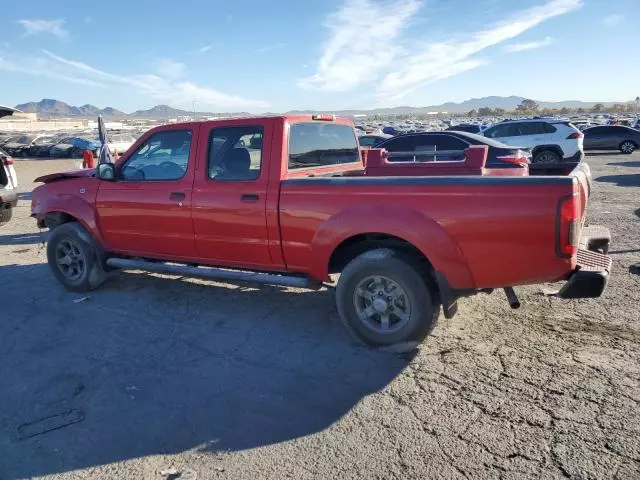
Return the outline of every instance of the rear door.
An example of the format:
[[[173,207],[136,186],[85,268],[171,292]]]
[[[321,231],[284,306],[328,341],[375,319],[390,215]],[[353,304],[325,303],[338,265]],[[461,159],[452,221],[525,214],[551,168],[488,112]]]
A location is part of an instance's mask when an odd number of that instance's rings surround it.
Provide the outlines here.
[[[204,125],[201,131],[199,147],[201,161],[194,184],[193,197],[193,223],[197,248],[199,257],[212,264],[232,266],[244,266],[256,268],[268,268],[272,266],[267,228],[266,205],[269,180],[268,170],[274,126],[274,119],[255,119],[255,121],[233,121]]]
[[[606,148],[605,145],[607,142],[607,134],[606,136],[607,127],[592,127],[584,130],[584,139],[583,144],[585,149],[591,149]]]
[[[482,133],[482,135],[488,138],[492,138],[497,140],[508,145],[512,145],[512,139],[515,135],[513,124],[509,123],[501,123],[489,128]]]
[[[189,259],[197,257],[195,245],[191,208],[196,149],[197,131],[188,126],[177,126],[151,134],[134,152],[118,164],[117,173],[118,177],[116,182],[101,182],[96,202],[101,231],[108,247],[116,251],[169,259]]]

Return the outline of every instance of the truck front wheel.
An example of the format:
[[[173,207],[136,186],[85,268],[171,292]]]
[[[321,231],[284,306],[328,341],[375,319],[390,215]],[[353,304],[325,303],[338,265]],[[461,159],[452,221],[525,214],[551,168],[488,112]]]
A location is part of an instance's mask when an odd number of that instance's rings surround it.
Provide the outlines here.
[[[57,280],[69,291],[80,292],[85,292],[96,288],[103,283],[106,278],[106,274],[99,261],[97,252],[92,239],[88,232],[77,222],[69,222],[55,228],[50,232],[47,248],[47,257],[49,266]]]
[[[375,347],[387,347],[395,345],[403,349],[412,349],[427,336],[435,326],[440,308],[437,292],[432,282],[427,278],[401,253],[391,249],[382,248],[367,251],[350,262],[342,272],[336,290],[336,303],[342,321],[353,336],[360,341]]]

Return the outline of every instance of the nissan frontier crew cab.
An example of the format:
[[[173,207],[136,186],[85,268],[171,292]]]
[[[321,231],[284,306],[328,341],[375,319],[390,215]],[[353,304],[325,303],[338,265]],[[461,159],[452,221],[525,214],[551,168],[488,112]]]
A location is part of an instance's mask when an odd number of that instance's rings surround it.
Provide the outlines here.
[[[32,197],[32,213],[40,227],[50,228],[47,250],[48,262],[55,278],[71,292],[97,289],[111,269],[135,269],[217,279],[320,289],[333,273],[339,274],[335,297],[341,320],[356,338],[375,347],[422,340],[434,327],[441,308],[448,319],[456,313],[457,298],[503,288],[512,307],[519,305],[512,286],[564,281],[557,295],[562,298],[600,297],[607,283],[612,261],[606,254],[610,236],[605,227],[583,226],[592,179],[587,164],[581,164],[567,176],[548,176],[464,174],[450,165],[424,164],[414,170],[401,165],[398,176],[390,166],[383,168],[384,150],[368,150],[367,157],[377,167],[367,172],[351,121],[324,115],[283,115],[165,125],[149,130],[114,164],[100,164],[95,170],[64,172],[41,177]],[[470,147],[467,157],[479,159],[486,147]]]

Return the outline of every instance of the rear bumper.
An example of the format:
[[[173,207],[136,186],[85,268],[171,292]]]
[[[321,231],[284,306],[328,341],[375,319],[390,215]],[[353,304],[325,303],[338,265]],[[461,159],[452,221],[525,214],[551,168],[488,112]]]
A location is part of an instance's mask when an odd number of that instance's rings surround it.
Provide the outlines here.
[[[577,264],[576,268],[557,295],[558,297],[567,299],[584,298],[596,298],[602,295],[608,283],[612,264],[612,261],[610,257],[601,253],[580,249],[577,255]]]
[[[558,293],[559,298],[595,298],[601,296],[607,285],[611,271],[612,261],[607,254],[611,238],[610,231],[605,227],[597,225],[583,227],[577,255],[577,265],[567,282]]]
[[[9,205],[12,207],[16,207],[18,202],[18,193],[14,189],[10,190],[0,189],[0,206],[4,207],[5,205]]]
[[[573,156],[567,157],[563,159],[563,162],[572,163],[578,163],[584,160],[584,153],[582,150],[578,150]]]

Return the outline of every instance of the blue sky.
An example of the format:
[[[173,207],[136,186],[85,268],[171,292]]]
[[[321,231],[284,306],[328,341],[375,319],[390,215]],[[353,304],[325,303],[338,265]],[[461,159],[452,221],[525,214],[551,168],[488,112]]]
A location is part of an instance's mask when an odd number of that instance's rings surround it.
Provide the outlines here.
[[[162,103],[191,110],[193,101],[198,111],[284,111],[292,109],[319,109],[370,108],[403,105],[423,106],[490,95],[520,95],[540,100],[628,101],[640,94],[640,65],[638,61],[640,0],[315,0],[239,1],[189,0],[166,2],[137,0],[100,2],[36,0],[3,2],[0,33],[0,103],[9,105],[51,97],[76,105],[111,106],[128,112]]]

